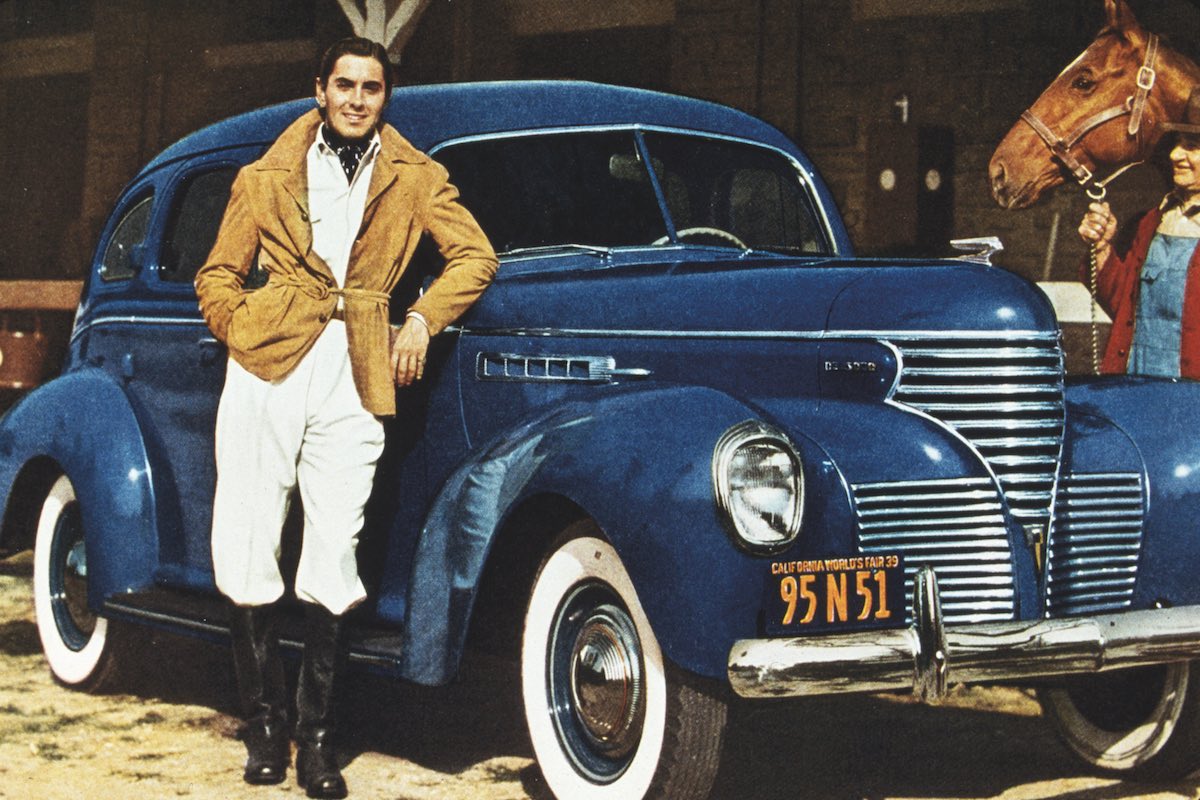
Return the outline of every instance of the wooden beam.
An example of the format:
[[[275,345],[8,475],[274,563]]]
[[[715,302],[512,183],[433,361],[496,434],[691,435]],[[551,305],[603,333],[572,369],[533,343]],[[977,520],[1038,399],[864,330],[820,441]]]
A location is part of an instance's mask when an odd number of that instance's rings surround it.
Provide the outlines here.
[[[8,80],[66,74],[85,74],[92,71],[94,56],[94,38],[91,32],[68,35],[10,40],[0,44],[0,79]]]
[[[0,282],[0,312],[17,310],[74,311],[78,304],[82,293],[82,280],[5,280]]]
[[[628,27],[652,27],[670,25],[676,20],[676,0],[607,0],[602,3],[564,3],[559,0],[501,0],[501,5],[508,19],[511,31],[514,35],[521,36],[580,32]]]

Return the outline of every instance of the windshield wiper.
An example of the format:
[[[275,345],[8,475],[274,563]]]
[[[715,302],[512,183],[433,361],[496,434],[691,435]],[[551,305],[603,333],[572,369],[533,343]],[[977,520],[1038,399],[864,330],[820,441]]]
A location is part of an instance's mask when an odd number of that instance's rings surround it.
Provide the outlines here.
[[[610,257],[611,248],[573,243],[558,244],[515,248],[500,253],[501,256],[526,256],[565,253],[578,253],[594,255],[606,260]]]

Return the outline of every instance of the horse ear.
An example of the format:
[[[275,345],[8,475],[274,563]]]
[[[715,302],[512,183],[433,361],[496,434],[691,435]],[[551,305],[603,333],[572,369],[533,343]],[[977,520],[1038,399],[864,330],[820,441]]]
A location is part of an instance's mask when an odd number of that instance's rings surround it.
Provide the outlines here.
[[[1132,42],[1136,42],[1140,38],[1144,38],[1145,33],[1140,24],[1135,17],[1126,0],[1104,0],[1106,21],[1104,29],[1113,31],[1123,35]]]

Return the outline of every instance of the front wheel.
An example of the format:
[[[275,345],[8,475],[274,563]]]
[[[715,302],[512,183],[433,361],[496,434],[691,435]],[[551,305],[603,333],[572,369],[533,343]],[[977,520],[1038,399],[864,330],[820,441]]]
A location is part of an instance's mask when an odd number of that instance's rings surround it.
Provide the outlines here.
[[[638,800],[649,797],[708,798],[717,771],[728,711],[724,699],[665,660],[631,582],[615,550],[597,535],[593,525],[583,524],[547,555],[534,582],[525,619],[521,661],[523,698],[527,724],[535,754],[549,788],[561,800]]]
[[[35,543],[33,584],[37,625],[44,653],[54,678],[69,687],[92,691],[100,691],[116,674],[112,638],[107,620],[93,613],[88,606],[88,571],[82,519],[74,488],[69,478],[64,475],[55,482],[47,494],[38,520]]]
[[[1039,691],[1039,700],[1045,712],[1054,722],[1062,739],[1075,754],[1088,765],[1102,771],[1140,780],[1163,781],[1178,779],[1200,769],[1200,668],[1189,662],[1122,670],[1074,679],[1064,687]]]

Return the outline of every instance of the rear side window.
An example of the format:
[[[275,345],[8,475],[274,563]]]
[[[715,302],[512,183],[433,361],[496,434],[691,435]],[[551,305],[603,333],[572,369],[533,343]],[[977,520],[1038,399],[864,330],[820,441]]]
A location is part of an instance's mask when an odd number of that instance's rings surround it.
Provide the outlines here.
[[[99,270],[99,276],[105,283],[131,279],[141,266],[144,255],[144,244],[148,230],[153,201],[153,196],[148,196],[138,202],[125,212],[115,228],[104,251]]]
[[[191,284],[199,267],[203,265],[215,241],[230,194],[232,183],[239,169],[234,166],[224,167],[190,176],[176,194],[176,200],[164,239],[160,270],[161,280]]]

